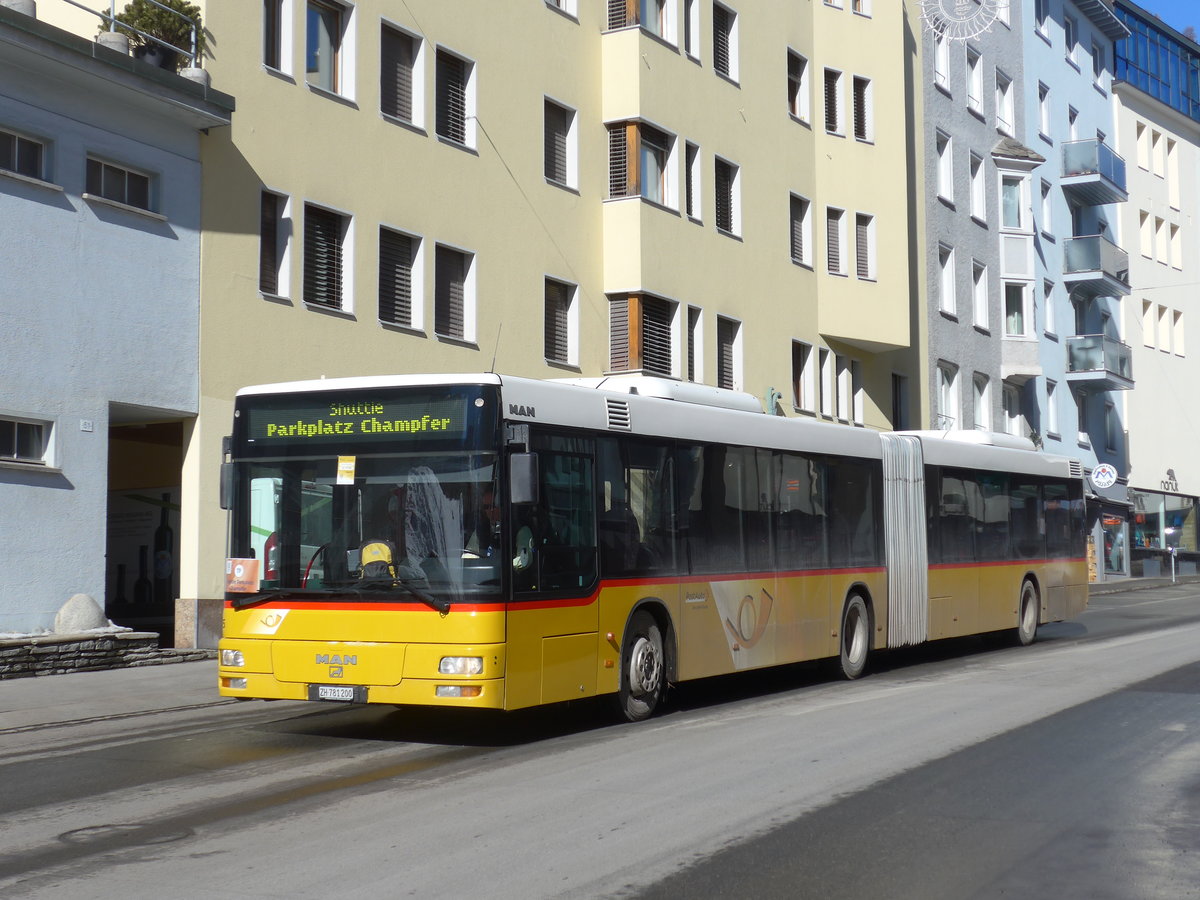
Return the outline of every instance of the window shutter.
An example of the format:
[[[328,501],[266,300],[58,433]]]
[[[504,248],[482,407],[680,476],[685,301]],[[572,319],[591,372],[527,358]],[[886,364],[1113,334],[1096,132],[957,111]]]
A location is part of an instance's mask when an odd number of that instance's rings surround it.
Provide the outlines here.
[[[461,339],[464,335],[465,278],[466,268],[464,254],[446,247],[438,247],[436,251],[435,267],[436,271],[435,298],[435,330],[437,334],[453,338]]]
[[[568,308],[569,289],[567,284],[547,279],[545,283],[545,333],[544,337],[545,359],[565,364],[568,360]]]
[[[628,371],[630,367],[629,298],[624,295],[610,298],[610,356],[609,369],[614,372]]]
[[[569,114],[566,109],[549,101],[545,101],[545,144],[544,151],[545,157],[544,174],[547,179],[561,185],[567,183],[567,141],[569,122]]]
[[[457,143],[465,143],[466,131],[465,127],[466,115],[466,66],[463,60],[440,50],[437,55],[437,113],[436,130],[438,135]]]
[[[637,193],[630,184],[628,142],[627,134],[631,123],[619,123],[609,126],[609,164],[610,168],[609,179],[609,197],[614,198],[632,196]]]
[[[615,30],[638,24],[638,0],[608,0],[608,30]]]
[[[715,206],[716,228],[731,233],[733,229],[732,202],[732,171],[730,165],[718,159],[715,166]]]
[[[733,321],[719,317],[717,323],[718,357],[717,386],[723,388],[730,389],[734,388],[733,357],[736,326]]]
[[[259,289],[263,294],[278,295],[278,242],[279,196],[265,191],[261,195],[259,283]]]
[[[870,261],[870,246],[869,242],[871,217],[863,215],[856,215],[856,271],[858,278],[871,278]]]
[[[730,11],[719,5],[713,4],[713,66],[715,71],[725,75],[730,75],[730,46],[729,42],[731,27],[730,19],[731,15]]]
[[[867,87],[868,83],[866,79],[856,77],[853,82],[854,124],[854,132],[856,139],[867,140]]]
[[[412,38],[383,25],[381,43],[381,112],[411,123],[413,114],[412,101],[413,84],[412,79],[414,59]]]
[[[788,69],[788,93],[789,111],[794,115],[800,115],[800,107],[803,67],[802,59],[794,53],[789,52],[787,57]]]
[[[642,297],[642,370],[652,374],[671,375],[671,307],[668,302],[658,298]]]
[[[828,132],[840,132],[840,126],[838,110],[838,98],[839,74],[826,69],[824,86],[825,100],[825,127]]]
[[[413,239],[409,236],[385,229],[380,229],[379,264],[379,319],[384,322],[405,326],[412,326],[412,281]]]
[[[791,200],[790,235],[790,249],[792,262],[805,263],[804,232],[804,224],[806,201],[793,196]]]
[[[696,339],[701,313],[701,309],[694,307],[689,307],[688,311],[687,376],[687,381],[695,381],[695,351]]]
[[[342,217],[326,210],[305,205],[304,278],[303,298],[305,302],[340,308],[341,304],[342,260]]]
[[[827,263],[829,274],[842,274],[842,267],[840,248],[841,211],[829,210],[827,214]]]

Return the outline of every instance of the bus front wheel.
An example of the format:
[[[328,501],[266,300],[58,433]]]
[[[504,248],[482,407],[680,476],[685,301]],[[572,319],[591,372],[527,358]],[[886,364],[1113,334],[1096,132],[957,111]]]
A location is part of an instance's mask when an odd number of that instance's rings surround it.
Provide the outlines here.
[[[1026,579],[1022,585],[1018,615],[1018,624],[1015,635],[1017,643],[1022,646],[1028,646],[1034,642],[1038,628],[1040,607],[1038,594],[1037,590],[1031,580]]]
[[[871,638],[870,617],[865,600],[858,593],[847,598],[842,615],[840,648],[840,667],[845,678],[852,680],[861,676],[865,671],[869,655]]]
[[[618,700],[618,712],[628,721],[641,721],[652,715],[662,697],[665,686],[665,661],[661,631],[652,616],[647,611],[639,611],[631,619],[624,638],[620,663],[621,673]]]

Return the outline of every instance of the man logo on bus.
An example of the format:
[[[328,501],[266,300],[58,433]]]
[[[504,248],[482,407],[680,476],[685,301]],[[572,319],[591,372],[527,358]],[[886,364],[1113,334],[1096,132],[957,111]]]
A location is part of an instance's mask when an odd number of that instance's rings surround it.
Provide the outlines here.
[[[531,406],[527,407],[523,405],[513,404],[509,403],[509,415],[528,417],[532,418],[536,417],[535,408]]]
[[[761,589],[762,599],[756,608],[752,595],[745,595],[739,606],[736,625],[726,617],[725,626],[731,637],[735,642],[735,647],[751,649],[761,640],[767,626],[773,606],[773,598],[766,590]]]

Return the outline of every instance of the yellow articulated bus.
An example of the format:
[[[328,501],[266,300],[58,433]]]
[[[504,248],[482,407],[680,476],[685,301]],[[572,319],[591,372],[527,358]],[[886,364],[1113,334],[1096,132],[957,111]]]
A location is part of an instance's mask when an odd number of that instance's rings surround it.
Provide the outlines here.
[[[1087,603],[1082,470],[1078,462],[1037,452],[1023,439],[973,432],[884,433],[766,414],[750,395],[644,376],[546,381],[487,374],[348,378],[252,387],[239,391],[222,479],[222,501],[231,519],[219,685],[226,697],[512,709],[609,694],[624,717],[634,721],[652,715],[670,683],[805,660],[836,658],[847,678],[863,674],[871,651],[967,634],[1008,630],[1021,644],[1033,641],[1039,624],[1077,615]]]

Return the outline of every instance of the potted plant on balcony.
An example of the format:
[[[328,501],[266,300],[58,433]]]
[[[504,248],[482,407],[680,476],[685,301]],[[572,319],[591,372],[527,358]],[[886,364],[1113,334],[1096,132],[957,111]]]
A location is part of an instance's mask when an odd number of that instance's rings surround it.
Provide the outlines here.
[[[106,23],[102,31],[114,30],[127,35],[134,55],[157,66],[177,71],[185,64],[192,49],[192,25],[195,29],[197,64],[205,49],[205,35],[202,27],[200,7],[186,0],[131,0],[116,17],[116,23]],[[149,35],[170,46],[152,40],[144,35]]]

